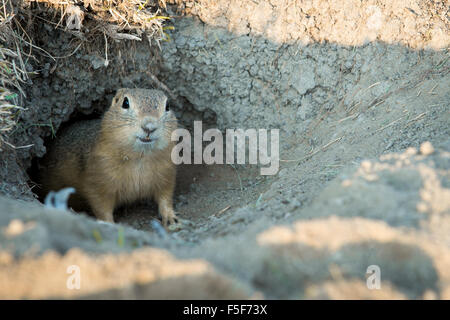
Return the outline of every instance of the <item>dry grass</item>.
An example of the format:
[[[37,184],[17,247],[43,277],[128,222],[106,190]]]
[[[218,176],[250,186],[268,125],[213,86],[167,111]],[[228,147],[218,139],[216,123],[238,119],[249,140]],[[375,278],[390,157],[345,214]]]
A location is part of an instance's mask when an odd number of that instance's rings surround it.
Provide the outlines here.
[[[69,32],[83,40],[88,40],[105,35],[114,40],[135,40],[140,41],[147,38],[150,43],[155,43],[159,46],[160,41],[169,39],[168,35],[163,31],[168,27],[164,27],[163,23],[170,18],[161,12],[166,7],[165,0],[86,0],[82,1],[74,0],[36,0],[36,5],[39,6],[41,11],[47,10],[49,14],[45,19],[57,28],[61,28]]]
[[[53,60],[67,58],[65,57],[54,57],[49,53],[35,45],[32,34],[27,33],[28,28],[23,27],[20,23],[20,16],[25,15],[28,24],[47,22],[56,29],[62,29],[80,40],[78,45],[73,53],[80,48],[81,44],[87,44],[99,38],[105,39],[106,47],[109,41],[135,40],[140,41],[147,39],[150,44],[160,45],[160,41],[169,40],[169,36],[163,31],[171,27],[164,27],[163,23],[170,18],[166,16],[161,11],[166,8],[165,0],[34,0],[0,0],[0,152],[5,145],[15,148],[8,140],[8,135],[17,123],[25,96],[25,92],[22,88],[29,78],[30,72],[25,68],[29,59],[37,61],[33,55],[36,51],[49,57]],[[107,46],[104,53],[107,55]]]
[[[12,26],[14,17],[11,2],[2,0],[2,6],[0,12],[0,152],[5,144],[14,147],[7,140],[8,133],[14,128],[20,112],[23,108],[19,106],[21,99],[25,94],[21,86],[28,78],[21,52],[20,41],[18,41],[19,35],[14,31]]]

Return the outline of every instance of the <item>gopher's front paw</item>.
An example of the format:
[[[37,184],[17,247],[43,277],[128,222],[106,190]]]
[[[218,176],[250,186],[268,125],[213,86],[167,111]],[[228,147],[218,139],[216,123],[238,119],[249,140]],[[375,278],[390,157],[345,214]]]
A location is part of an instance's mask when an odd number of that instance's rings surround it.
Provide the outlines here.
[[[167,228],[167,230],[174,232],[174,231],[178,231],[182,229],[194,227],[195,226],[194,222],[191,221],[186,219],[182,219],[178,217],[177,216],[176,223],[170,224]]]
[[[163,226],[167,229],[168,225],[173,225],[177,223],[178,223],[178,218],[173,210],[167,210],[169,211],[161,212],[162,222]]]

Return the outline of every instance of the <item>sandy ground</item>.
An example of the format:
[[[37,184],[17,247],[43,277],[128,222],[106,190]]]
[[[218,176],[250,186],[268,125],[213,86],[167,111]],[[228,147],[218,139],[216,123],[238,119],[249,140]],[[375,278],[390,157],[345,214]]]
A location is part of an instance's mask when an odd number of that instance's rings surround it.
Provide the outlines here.
[[[449,27],[443,3],[425,1],[351,1],[332,3],[325,1],[198,1],[171,1],[168,10],[179,16],[172,21],[171,41],[163,44],[161,52],[148,50],[148,44],[133,44],[127,52],[122,44],[111,44],[112,65],[98,70],[89,65],[103,49],[80,52],[59,62],[54,73],[41,73],[28,89],[28,110],[23,113],[21,123],[14,136],[16,145],[35,144],[30,148],[0,154],[2,165],[0,229],[0,298],[253,298],[324,299],[450,299],[450,120],[450,82],[448,61]],[[183,228],[162,236],[151,227],[151,220],[157,218],[155,204],[143,202],[116,210],[117,225],[101,224],[82,214],[48,210],[33,199],[27,174],[33,175],[33,159],[42,156],[53,128],[65,122],[100,115],[118,86],[153,86],[146,73],[156,74],[183,102],[183,110],[173,106],[183,125],[190,128],[195,118],[217,128],[280,128],[280,170],[276,176],[261,176],[256,165],[186,165],[178,167],[175,207],[184,221]],[[36,25],[40,46],[61,57],[71,37],[63,32]],[[81,289],[71,291],[67,286],[67,268],[73,265],[81,267]],[[381,289],[367,288],[368,266],[379,266]]]

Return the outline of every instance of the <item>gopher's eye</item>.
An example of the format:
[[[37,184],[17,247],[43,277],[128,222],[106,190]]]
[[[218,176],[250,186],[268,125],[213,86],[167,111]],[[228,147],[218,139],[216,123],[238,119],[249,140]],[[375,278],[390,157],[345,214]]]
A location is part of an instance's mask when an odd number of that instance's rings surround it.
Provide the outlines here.
[[[127,97],[125,97],[123,101],[122,108],[124,109],[128,109],[130,106],[129,101]]]

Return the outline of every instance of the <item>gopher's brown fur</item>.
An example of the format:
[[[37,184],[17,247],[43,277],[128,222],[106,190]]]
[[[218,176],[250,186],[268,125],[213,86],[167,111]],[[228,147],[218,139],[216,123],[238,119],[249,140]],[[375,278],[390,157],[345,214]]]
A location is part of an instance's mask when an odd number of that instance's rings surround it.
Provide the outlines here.
[[[166,111],[167,97],[160,90],[134,89],[119,89],[111,104],[101,120],[89,120],[76,123],[63,130],[41,162],[41,181],[44,193],[66,187],[74,187],[77,193],[69,199],[69,205],[77,210],[84,209],[88,205],[96,217],[101,220],[113,222],[113,211],[118,205],[144,198],[154,198],[158,205],[163,224],[172,223],[177,219],[173,209],[172,200],[175,184],[176,169],[171,160],[171,151],[174,144],[170,139],[172,131],[177,127],[177,120],[171,111]]]

